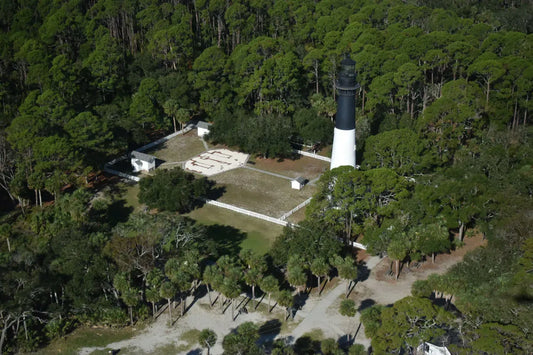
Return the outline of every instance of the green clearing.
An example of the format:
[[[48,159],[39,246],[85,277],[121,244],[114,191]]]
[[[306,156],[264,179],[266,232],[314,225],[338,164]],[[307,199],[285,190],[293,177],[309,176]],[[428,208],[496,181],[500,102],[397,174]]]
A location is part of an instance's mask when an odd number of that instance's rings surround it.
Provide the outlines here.
[[[255,218],[243,215],[232,211],[209,205],[204,206],[191,212],[187,216],[196,220],[200,223],[211,227],[207,232],[211,232],[216,239],[223,240],[229,243],[226,248],[231,252],[235,252],[235,249],[250,249],[263,254],[267,252],[275,239],[282,231],[284,227]]]
[[[108,354],[109,349],[105,348],[108,344],[131,338],[137,333],[131,328],[100,328],[82,327],[77,329],[70,334],[62,338],[54,340],[51,344],[35,353],[33,354],[42,355],[49,355],[62,354],[71,355],[78,354],[79,349],[86,347],[101,347],[106,349],[94,351],[93,354]]]
[[[262,173],[247,169],[236,169],[210,177],[214,180],[221,186],[225,188],[225,192],[216,200],[277,218],[281,217],[282,214],[290,210],[313,195],[316,187],[308,185],[301,190],[295,190],[291,188],[289,180]]]
[[[179,135],[162,144],[155,147],[145,152],[148,154],[153,155],[165,163],[186,161],[188,159],[205,151],[205,148],[201,140],[197,135],[197,130],[193,130],[183,135]]]
[[[249,159],[249,166],[259,169],[279,174],[293,178],[301,176],[309,180],[319,177],[323,172],[329,169],[330,164],[327,162],[309,157],[303,156],[299,156],[295,159],[265,159],[257,157]]]

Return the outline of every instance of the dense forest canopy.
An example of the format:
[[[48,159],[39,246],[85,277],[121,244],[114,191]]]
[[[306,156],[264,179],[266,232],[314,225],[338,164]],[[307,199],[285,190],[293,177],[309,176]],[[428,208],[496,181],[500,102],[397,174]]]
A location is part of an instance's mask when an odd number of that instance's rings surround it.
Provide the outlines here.
[[[184,297],[200,278],[230,297],[246,282],[235,278],[246,263],[258,276],[268,273],[263,266],[252,269],[247,257],[219,260],[233,248],[209,238],[209,233],[190,220],[166,213],[155,215],[134,214],[110,196],[95,198],[85,189],[106,161],[196,118],[214,122],[210,138],[258,155],[288,157],[295,145],[329,144],[336,110],[334,84],[340,62],[346,53],[355,59],[360,89],[357,93],[357,140],[359,171],[340,168],[324,175],[302,226],[311,230],[286,230],[273,246],[274,267],[289,268],[293,285],[300,285],[302,273],[338,264],[329,252],[340,249],[336,238],[353,239],[362,236],[372,253],[386,254],[398,262],[418,261],[454,247],[468,232],[485,232],[489,246],[473,254],[444,277],[428,281],[431,289],[455,295],[460,333],[446,333],[456,346],[481,352],[496,348],[511,352],[531,351],[531,321],[514,314],[531,314],[531,260],[531,200],[533,188],[531,126],[533,79],[533,5],[530,1],[315,0],[170,1],[133,0],[0,1],[0,195],[4,212],[0,224],[0,350],[32,349],[66,332],[78,323],[123,324],[146,316],[159,301]],[[317,249],[291,260],[284,250],[297,250],[308,238],[317,238]],[[205,267],[205,259],[218,260],[225,279],[214,278]],[[277,280],[267,277],[260,287],[269,294],[277,292]],[[320,264],[313,265],[311,253],[324,254]],[[387,325],[379,314],[376,310],[375,324]],[[480,277],[491,262],[490,277]]]

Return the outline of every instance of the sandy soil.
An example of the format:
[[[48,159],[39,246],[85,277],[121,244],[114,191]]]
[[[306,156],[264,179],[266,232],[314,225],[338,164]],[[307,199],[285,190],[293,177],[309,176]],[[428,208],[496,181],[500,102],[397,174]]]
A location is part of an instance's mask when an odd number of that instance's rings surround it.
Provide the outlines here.
[[[243,322],[250,321],[262,324],[271,319],[282,319],[285,311],[277,306],[273,313],[253,312],[250,305],[246,308],[251,312],[240,314],[234,322],[231,318],[231,307],[222,315],[220,303],[211,309],[206,295],[191,307],[184,317],[180,318],[170,325],[166,314],[162,314],[155,322],[140,334],[130,339],[115,343],[109,344],[105,348],[122,349],[119,354],[140,353],[149,354],[159,347],[170,344],[187,344],[179,337],[190,330],[210,328],[216,332],[218,337],[217,344],[211,350],[211,354],[221,354],[223,350],[221,345],[223,337]],[[409,270],[404,267],[398,281],[388,275],[390,260],[369,255],[363,252],[358,253],[358,257],[369,272],[366,279],[357,282],[348,296],[356,301],[356,306],[360,309],[376,304],[391,304],[402,298],[410,295],[411,286],[414,281],[427,278],[431,273],[443,273],[453,265],[461,260],[467,252],[486,243],[481,236],[466,239],[463,247],[451,253],[437,256],[435,265],[429,261],[421,264],[420,268]],[[280,334],[275,334],[276,337],[288,338],[294,342],[298,337],[318,329],[325,338],[330,337],[341,340],[341,342],[358,343],[369,346],[371,341],[364,336],[364,330],[359,319],[359,312],[353,318],[342,316],[338,311],[340,303],[345,296],[346,281],[333,279],[320,296],[315,291],[311,292],[305,303],[292,320],[288,320]],[[104,348],[82,348],[78,354],[87,355]],[[199,354],[203,352],[197,344],[183,354]],[[243,293],[242,300],[246,299]]]

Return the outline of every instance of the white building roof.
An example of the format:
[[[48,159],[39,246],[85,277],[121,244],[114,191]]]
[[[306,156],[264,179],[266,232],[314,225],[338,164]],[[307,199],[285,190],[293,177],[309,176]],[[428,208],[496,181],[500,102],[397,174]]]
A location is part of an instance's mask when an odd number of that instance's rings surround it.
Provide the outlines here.
[[[155,156],[136,151],[132,151],[131,153],[131,157],[143,161],[150,163],[156,162],[155,161]]]

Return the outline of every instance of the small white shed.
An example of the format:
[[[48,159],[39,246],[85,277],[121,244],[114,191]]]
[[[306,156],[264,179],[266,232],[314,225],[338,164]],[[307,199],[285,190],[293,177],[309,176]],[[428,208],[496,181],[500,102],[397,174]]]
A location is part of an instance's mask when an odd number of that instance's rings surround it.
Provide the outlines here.
[[[291,187],[292,189],[301,190],[305,184],[305,179],[302,177],[298,177],[291,181]]]
[[[424,342],[418,346],[416,350],[416,354],[419,355],[451,355],[450,351],[445,347],[439,347],[433,344],[426,342]]]
[[[155,169],[155,165],[156,159],[154,156],[140,152],[136,151],[131,151],[131,163],[134,172],[146,171],[147,172],[151,170]]]
[[[199,121],[197,124],[197,128],[198,136],[201,137],[202,137],[210,132],[210,130],[211,124],[203,121]]]

